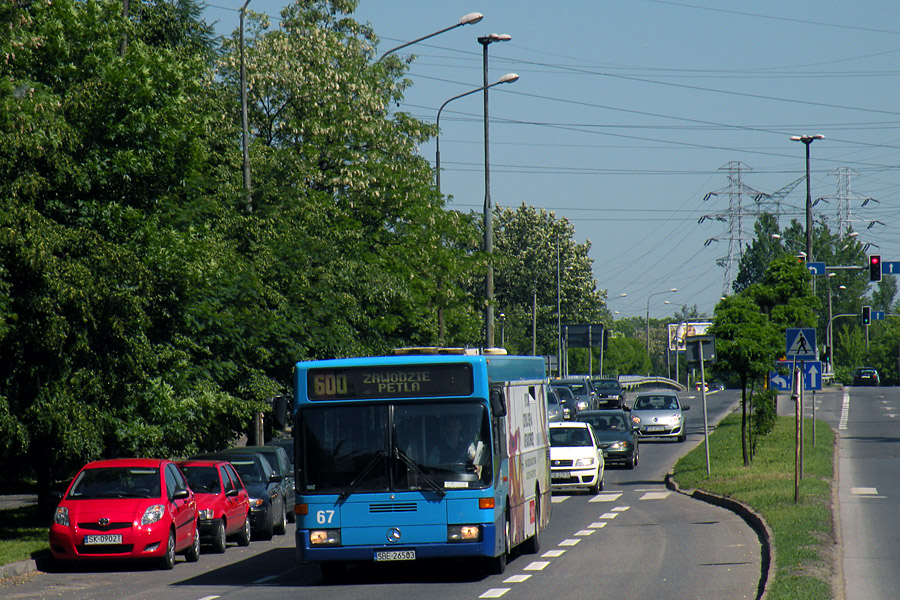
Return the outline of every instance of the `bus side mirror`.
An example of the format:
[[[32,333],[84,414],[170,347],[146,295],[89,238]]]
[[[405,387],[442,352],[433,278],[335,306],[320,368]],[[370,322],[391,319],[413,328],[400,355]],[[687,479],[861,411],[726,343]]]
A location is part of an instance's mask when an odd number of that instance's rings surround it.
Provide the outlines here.
[[[507,408],[503,394],[500,389],[492,389],[490,392],[490,403],[492,415],[497,418],[506,416],[507,412]]]

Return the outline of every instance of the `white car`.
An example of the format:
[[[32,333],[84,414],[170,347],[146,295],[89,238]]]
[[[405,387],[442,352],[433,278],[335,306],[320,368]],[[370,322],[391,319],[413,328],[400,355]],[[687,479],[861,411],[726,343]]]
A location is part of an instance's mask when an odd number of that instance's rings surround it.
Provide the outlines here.
[[[568,421],[549,423],[551,470],[551,484],[554,489],[587,488],[590,492],[595,494],[603,489],[604,463],[602,452],[598,447],[596,434],[590,424],[585,422]]]

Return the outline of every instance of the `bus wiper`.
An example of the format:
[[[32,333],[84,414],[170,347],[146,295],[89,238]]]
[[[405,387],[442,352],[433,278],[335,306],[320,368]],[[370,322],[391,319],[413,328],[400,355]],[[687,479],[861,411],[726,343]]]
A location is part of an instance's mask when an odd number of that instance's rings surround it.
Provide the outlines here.
[[[398,448],[395,445],[394,452],[395,457],[407,465],[426,485],[429,488],[441,497],[445,497],[446,493],[442,486],[437,483],[420,469],[417,464]]]
[[[378,463],[388,455],[382,450],[378,450],[373,457],[365,467],[350,483],[346,489],[341,492],[338,498],[338,503],[341,503],[346,500],[365,479],[366,477]]]

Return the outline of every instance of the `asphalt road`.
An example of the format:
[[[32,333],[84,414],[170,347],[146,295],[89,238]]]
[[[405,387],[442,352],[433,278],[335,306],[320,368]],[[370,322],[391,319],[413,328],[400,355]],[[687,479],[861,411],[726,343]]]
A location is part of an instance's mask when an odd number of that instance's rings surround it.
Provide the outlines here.
[[[755,533],[736,514],[664,488],[663,478],[678,457],[702,441],[702,408],[699,398],[687,393],[686,402],[690,404],[688,442],[643,441],[639,465],[633,470],[608,468],[603,492],[595,496],[587,493],[554,493],[550,526],[543,533],[540,554],[514,556],[504,575],[488,575],[473,561],[404,563],[350,567],[340,585],[325,585],[316,566],[296,564],[292,533],[267,542],[253,542],[247,549],[231,545],[223,555],[204,553],[198,563],[187,563],[181,557],[172,572],[132,564],[84,565],[45,568],[27,577],[0,583],[0,597],[18,600],[43,598],[108,600],[124,598],[140,599],[209,600],[216,598],[306,598],[373,599],[391,597],[426,597],[432,600],[471,598],[536,598],[577,599],[664,598],[691,600],[698,598],[735,599],[755,598],[760,576],[760,545]],[[715,423],[736,403],[737,391],[709,394],[710,423]]]

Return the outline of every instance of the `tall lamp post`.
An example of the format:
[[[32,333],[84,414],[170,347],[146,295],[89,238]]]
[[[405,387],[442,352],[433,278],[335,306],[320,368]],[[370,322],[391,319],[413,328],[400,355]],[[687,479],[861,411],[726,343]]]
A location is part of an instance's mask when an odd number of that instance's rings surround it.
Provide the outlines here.
[[[646,316],[646,340],[647,356],[650,357],[649,323],[649,317],[650,299],[655,296],[663,294],[673,293],[678,291],[677,288],[672,288],[672,289],[664,291],[653,293],[649,295],[647,299]]]
[[[793,141],[802,142],[805,146],[806,174],[806,204],[805,208],[806,226],[806,253],[809,261],[813,259],[812,250],[813,225],[812,214],[812,206],[810,186],[810,145],[814,140],[824,139],[824,135],[819,134],[814,135],[792,136],[789,138]]]
[[[483,15],[477,12],[473,12],[465,15],[454,25],[445,28],[392,48],[385,52],[377,59],[376,64],[381,62],[386,56],[398,50],[417,43],[443,33],[464,25],[478,23],[483,19]]]
[[[436,171],[436,187],[439,194],[441,190],[440,146],[439,144],[440,134],[440,119],[441,113],[446,105],[453,101],[486,89],[482,86],[450,98],[443,103],[438,110],[436,121],[437,131],[436,140],[436,157],[435,161]],[[519,76],[514,73],[507,73],[497,81],[487,86],[487,88],[506,83],[513,83],[518,80]]]
[[[493,33],[486,36],[480,36],[476,39],[483,47],[483,89],[484,107],[483,111],[484,129],[484,168],[485,172],[484,223],[484,247],[488,262],[485,284],[485,298],[486,302],[485,315],[485,347],[493,347],[494,335],[493,310],[493,270],[492,261],[493,243],[492,220],[492,207],[490,193],[489,133],[488,66],[488,47],[491,43],[512,40],[510,35]]]
[[[246,78],[245,56],[244,47],[244,25],[246,9],[251,0],[246,0],[240,10],[240,14],[239,19],[240,23],[239,34],[240,56],[240,75],[241,97],[243,176],[243,182],[245,195],[246,209],[247,212],[252,212],[252,201],[249,156],[248,139],[249,135],[248,130],[248,122],[247,101]]]

